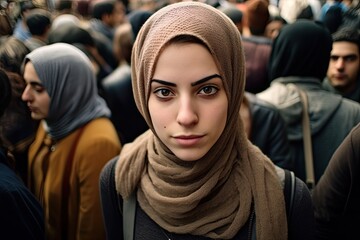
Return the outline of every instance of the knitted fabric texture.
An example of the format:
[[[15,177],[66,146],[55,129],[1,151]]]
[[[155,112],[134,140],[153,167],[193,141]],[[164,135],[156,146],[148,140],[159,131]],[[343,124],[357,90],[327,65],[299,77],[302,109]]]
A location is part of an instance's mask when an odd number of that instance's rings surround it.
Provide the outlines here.
[[[203,236],[215,239],[232,239],[247,221],[250,215],[252,203],[256,212],[256,233],[258,239],[287,239],[287,225],[284,198],[281,186],[273,164],[269,159],[247,140],[239,113],[240,106],[244,92],[245,76],[244,55],[239,32],[230,19],[218,10],[206,4],[197,2],[182,2],[169,5],[159,10],[151,16],[141,29],[134,46],[132,58],[132,77],[136,104],[149,125],[150,129],[133,142],[124,146],[116,166],[115,178],[117,191],[126,199],[136,189],[139,205],[155,222],[168,231],[180,234],[189,234]],[[223,80],[228,99],[228,109],[227,124],[221,136],[207,154],[197,161],[185,162],[178,158],[159,140],[153,127],[148,109],[148,102],[150,91],[150,84],[159,55],[168,42],[178,35],[190,35],[202,40],[209,49],[217,65]]]

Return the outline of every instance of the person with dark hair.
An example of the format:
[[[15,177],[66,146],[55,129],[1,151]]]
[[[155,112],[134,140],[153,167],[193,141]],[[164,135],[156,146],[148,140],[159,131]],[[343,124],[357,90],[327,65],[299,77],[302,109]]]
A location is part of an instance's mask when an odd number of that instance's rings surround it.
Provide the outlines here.
[[[58,14],[73,14],[73,10],[74,6],[73,7],[74,1],[72,0],[55,0],[55,6],[54,6],[57,13]]]
[[[276,38],[279,33],[279,32],[284,25],[288,24],[286,20],[282,17],[280,15],[276,15],[274,16],[270,16],[270,18],[268,23],[266,26],[264,35],[269,38],[273,40]]]
[[[92,63],[95,74],[96,74],[98,91],[102,94],[102,87],[101,83],[102,79],[112,72],[113,68],[108,64],[102,55],[101,55],[97,46],[97,42],[88,30],[80,26],[73,24],[65,23],[55,28],[51,29],[48,35],[48,44],[58,43],[59,42],[71,44],[77,47],[85,53],[89,58]]]
[[[333,5],[328,9],[323,17],[322,21],[326,27],[327,27],[331,34],[337,31],[338,28],[342,25],[343,21],[343,11],[340,6],[336,5]]]
[[[226,4],[221,5],[221,4],[216,8],[218,9],[228,16],[234,23],[237,27],[240,33],[242,33],[243,25],[243,14],[240,9],[233,4],[231,4],[226,1],[225,0]]]
[[[349,132],[360,120],[360,105],[356,102],[345,99],[340,95],[331,93],[322,88],[322,83],[327,71],[333,42],[331,35],[324,25],[310,20],[299,20],[283,27],[273,44],[269,65],[269,75],[272,82],[269,88],[257,95],[261,98],[274,104],[280,111],[287,124],[287,132],[291,148],[295,157],[295,174],[305,182],[309,176],[305,170],[305,154],[310,153],[313,159],[314,181],[308,184],[314,185],[323,174],[333,153]],[[304,147],[304,137],[303,112],[307,110],[309,121],[309,132],[312,150],[305,152]],[[307,99],[308,104],[302,99]]]
[[[26,17],[30,11],[32,9],[36,8],[36,7],[31,0],[26,0],[24,1],[20,1],[20,7],[21,9],[19,18],[18,18],[15,26],[14,27],[13,33],[12,35],[16,38],[22,41],[24,41],[32,36],[26,24]]]
[[[341,27],[339,30],[332,34],[333,43],[332,48],[329,65],[326,77],[323,82],[323,86],[327,91],[333,92],[360,103],[360,30],[352,27]]]
[[[12,156],[4,144],[0,137],[0,215],[1,237],[3,239],[19,239],[40,240],[45,239],[44,221],[43,214],[43,210],[40,204],[35,197],[29,190],[21,179],[16,173],[14,169]],[[6,72],[0,69],[0,119],[1,119],[12,98],[12,87]],[[0,126],[0,132],[4,126],[2,123]]]
[[[125,21],[126,10],[124,4],[119,0],[95,0],[91,2],[90,10],[92,18],[90,20],[90,27],[95,31],[99,32],[108,38],[111,42],[113,41],[114,33],[116,27],[121,24]]]
[[[320,21],[323,21],[325,18],[327,13],[332,7],[336,7],[340,9],[342,13],[344,13],[350,8],[342,2],[344,0],[325,0],[324,4],[322,5],[321,10]]]
[[[113,42],[114,34],[116,27],[126,22],[126,10],[122,1],[118,0],[94,0],[89,3],[89,11],[90,15],[86,25],[87,25],[86,29],[88,30],[95,40],[98,50],[101,55],[112,69],[113,70],[117,67],[118,63],[113,53]],[[102,76],[103,79],[106,76]]]
[[[28,54],[30,51],[22,41],[18,39],[13,36],[9,36],[4,40],[0,46],[0,67],[3,68],[8,71],[15,72],[20,74],[21,72],[21,65],[24,58],[26,54]]]
[[[131,62],[132,74],[132,83],[136,105],[150,128],[132,142],[125,145],[119,156],[110,161],[102,170],[100,182],[103,213],[108,239],[123,239],[132,234],[134,239],[158,240],[163,239],[250,239],[255,238],[259,240],[313,239],[314,229],[314,219],[310,193],[305,184],[300,179],[293,177],[293,204],[288,216],[283,185],[288,172],[274,165],[271,160],[247,139],[240,113],[241,102],[244,94],[245,76],[245,61],[240,33],[231,20],[219,10],[207,4],[194,1],[186,1],[171,4],[157,11],[145,22],[134,43]],[[122,203],[130,203],[131,209]]]
[[[31,51],[39,47],[44,46],[47,44],[47,40],[48,34],[50,30],[52,22],[52,18],[51,13],[43,9],[32,9],[26,17],[25,21],[28,28],[32,36],[24,41],[25,44],[29,49]]]
[[[30,52],[24,43],[13,36],[9,36],[4,43],[0,45],[0,68],[7,72],[12,88],[12,99],[9,106],[5,111],[3,118],[0,120],[3,130],[1,133],[5,146],[10,150],[16,159],[15,166],[15,170],[22,178],[25,184],[27,183],[27,179],[28,171],[27,167],[28,163],[28,150],[35,137],[36,130],[38,126],[38,121],[32,119],[29,109],[26,104],[21,99],[22,92],[25,88],[25,83],[21,73],[21,64],[25,56]]]

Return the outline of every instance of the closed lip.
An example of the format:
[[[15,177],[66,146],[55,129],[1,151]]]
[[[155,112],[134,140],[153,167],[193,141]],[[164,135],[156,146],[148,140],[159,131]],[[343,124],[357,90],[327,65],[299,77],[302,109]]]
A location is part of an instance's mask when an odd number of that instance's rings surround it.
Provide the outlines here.
[[[36,111],[36,108],[29,105],[28,106],[29,110],[32,112]]]
[[[201,141],[204,136],[205,135],[182,135],[178,136],[174,136],[174,138],[179,145],[187,147],[193,146],[197,144]]]
[[[344,74],[338,74],[333,76],[336,78],[341,79],[346,78],[346,75]]]

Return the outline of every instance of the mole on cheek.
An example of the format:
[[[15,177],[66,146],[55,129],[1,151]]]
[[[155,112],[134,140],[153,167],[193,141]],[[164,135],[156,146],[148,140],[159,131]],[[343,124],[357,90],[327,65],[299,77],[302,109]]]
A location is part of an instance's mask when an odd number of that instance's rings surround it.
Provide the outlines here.
[[[162,127],[165,129],[166,129],[166,126]]]

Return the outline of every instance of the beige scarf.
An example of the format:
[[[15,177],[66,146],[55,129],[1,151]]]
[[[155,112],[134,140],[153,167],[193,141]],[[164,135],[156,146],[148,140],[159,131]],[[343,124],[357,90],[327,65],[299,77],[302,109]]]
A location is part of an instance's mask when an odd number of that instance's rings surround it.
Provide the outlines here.
[[[245,75],[243,50],[238,30],[226,16],[211,6],[197,2],[182,2],[170,5],[158,11],[145,23],[138,36],[134,46],[132,60],[133,87],[137,105],[151,129],[123,148],[116,169],[115,178],[117,191],[125,198],[137,189],[137,199],[141,207],[155,222],[168,231],[180,234],[200,235],[216,239],[232,239],[247,221],[253,204],[256,214],[256,224],[257,238],[263,240],[287,240],[287,225],[284,199],[281,185],[272,162],[247,140],[239,114],[240,105],[244,90]],[[163,46],[175,36],[183,34],[194,36],[200,39],[207,45],[217,64],[223,79],[229,102],[229,114],[224,132],[215,144],[204,157],[194,162],[184,162],[177,158],[156,136],[149,115],[147,103],[151,78],[154,70],[154,66]]]

